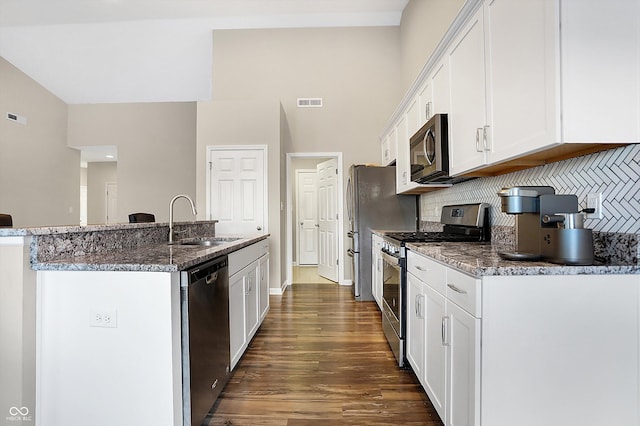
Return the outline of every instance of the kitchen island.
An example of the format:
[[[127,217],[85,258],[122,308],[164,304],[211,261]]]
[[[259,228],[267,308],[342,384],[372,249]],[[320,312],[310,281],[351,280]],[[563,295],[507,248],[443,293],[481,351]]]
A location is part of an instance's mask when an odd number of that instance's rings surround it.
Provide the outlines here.
[[[261,254],[263,260],[235,256],[236,271],[254,265],[254,275],[259,266],[268,271],[268,235],[245,236],[221,245],[211,247],[195,245],[166,244],[168,225],[153,223],[104,226],[10,229],[0,229],[0,251],[3,269],[2,287],[10,289],[23,308],[14,310],[13,317],[22,320],[16,324],[21,330],[16,353],[2,369],[2,378],[18,384],[19,393],[3,394],[3,405],[29,409],[29,419],[16,419],[14,424],[35,424],[47,426],[96,424],[101,425],[129,425],[150,424],[178,426],[183,424],[183,396],[181,338],[180,271],[221,256],[249,251],[251,255]],[[214,236],[216,221],[176,223],[176,230],[186,239]],[[261,309],[258,319],[262,320],[268,308],[268,272],[251,306]],[[265,298],[266,287],[266,306],[257,297]],[[16,374],[8,370],[18,366]],[[263,249],[253,250],[259,244]]]
[[[506,426],[511,425],[635,425],[640,424],[640,268],[637,262],[637,246],[628,251],[629,256],[604,257],[591,266],[567,266],[538,261],[506,261],[497,254],[502,248],[486,243],[409,243],[407,247],[407,358],[445,424]]]

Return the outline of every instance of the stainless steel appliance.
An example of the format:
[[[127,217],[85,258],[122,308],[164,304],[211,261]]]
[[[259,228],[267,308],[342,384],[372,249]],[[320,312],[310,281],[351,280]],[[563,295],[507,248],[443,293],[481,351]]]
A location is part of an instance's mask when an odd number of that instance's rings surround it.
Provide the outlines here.
[[[516,244],[514,252],[500,252],[503,258],[511,260],[533,260],[541,258],[554,263],[574,265],[589,265],[593,263],[594,253],[592,230],[583,228],[584,212],[592,212],[591,208],[579,211],[577,196],[572,194],[562,195],[555,194],[554,188],[547,186],[515,186],[502,189],[498,194],[501,198],[503,212],[515,215],[516,227]]]
[[[447,114],[434,114],[410,139],[410,152],[411,180],[420,183],[451,183],[452,179],[449,175],[449,158]]]
[[[401,368],[405,365],[406,311],[406,244],[414,242],[479,242],[490,241],[489,205],[484,203],[444,206],[441,215],[441,222],[444,226],[443,232],[393,232],[384,234],[382,253],[384,274],[383,283],[383,308],[382,323],[385,336]]]
[[[228,293],[228,260],[226,255],[191,269],[181,272],[181,303],[183,398],[183,426],[198,426],[202,425],[220,393],[227,382],[230,374],[230,363]]]
[[[416,230],[418,218],[418,198],[414,195],[396,195],[395,166],[384,167],[364,165],[352,165],[349,170],[346,193],[347,211],[349,226],[348,236],[351,242],[351,246],[348,250],[348,255],[353,259],[353,289],[355,299],[359,301],[369,301],[374,300],[372,292],[371,263],[371,252],[372,229]]]

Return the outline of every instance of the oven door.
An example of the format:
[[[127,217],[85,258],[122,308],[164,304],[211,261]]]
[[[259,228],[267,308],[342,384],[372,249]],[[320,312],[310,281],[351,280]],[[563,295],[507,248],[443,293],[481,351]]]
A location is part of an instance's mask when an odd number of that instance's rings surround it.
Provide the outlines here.
[[[399,259],[382,251],[383,275],[383,301],[382,324],[385,336],[400,367],[404,367],[404,359],[405,355],[404,344],[404,332],[401,321],[403,308],[402,295],[402,277]]]

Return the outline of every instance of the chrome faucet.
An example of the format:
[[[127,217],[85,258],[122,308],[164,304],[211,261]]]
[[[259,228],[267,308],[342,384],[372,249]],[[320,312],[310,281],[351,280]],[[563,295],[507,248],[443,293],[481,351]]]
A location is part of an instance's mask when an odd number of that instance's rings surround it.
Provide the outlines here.
[[[194,215],[197,215],[196,207],[195,207],[194,203],[190,197],[186,195],[177,195],[170,201],[169,224],[169,241],[168,239],[169,244],[173,243],[174,232],[173,229],[173,207],[176,200],[180,198],[184,198],[188,200],[191,206],[192,211]]]

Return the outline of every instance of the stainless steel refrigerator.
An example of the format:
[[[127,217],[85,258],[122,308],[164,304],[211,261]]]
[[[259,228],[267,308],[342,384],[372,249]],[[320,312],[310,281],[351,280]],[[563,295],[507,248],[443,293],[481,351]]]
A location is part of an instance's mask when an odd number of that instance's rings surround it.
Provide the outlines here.
[[[352,165],[349,170],[346,193],[347,203],[347,214],[349,221],[348,237],[352,247],[347,252],[353,260],[353,290],[355,299],[359,301],[367,301],[374,300],[372,293],[372,230],[415,231],[419,220],[418,199],[417,195],[396,195],[396,176],[395,166],[386,166]]]

